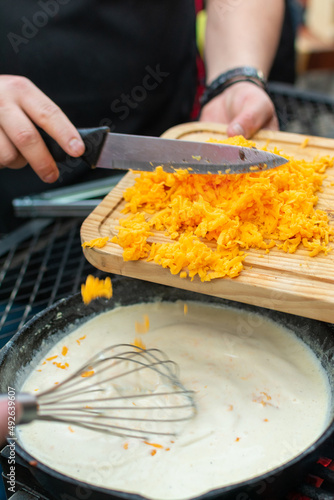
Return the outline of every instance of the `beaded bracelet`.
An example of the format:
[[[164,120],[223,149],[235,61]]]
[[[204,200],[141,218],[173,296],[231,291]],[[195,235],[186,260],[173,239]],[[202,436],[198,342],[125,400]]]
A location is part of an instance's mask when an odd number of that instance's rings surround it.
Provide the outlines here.
[[[205,89],[200,101],[202,107],[215,97],[221,93],[227,88],[236,83],[246,81],[254,84],[266,90],[266,80],[262,72],[255,68],[246,66],[233,69],[221,74],[209,85]]]

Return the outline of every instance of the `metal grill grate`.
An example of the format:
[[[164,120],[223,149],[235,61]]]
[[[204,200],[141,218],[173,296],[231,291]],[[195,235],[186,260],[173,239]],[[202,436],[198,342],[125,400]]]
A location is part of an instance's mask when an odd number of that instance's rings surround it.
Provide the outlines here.
[[[308,135],[321,136],[330,138],[334,138],[334,98],[327,96],[323,96],[313,92],[298,91],[293,87],[282,84],[271,84],[269,87],[269,92],[273,100],[278,116],[280,124],[280,129],[283,131]]]
[[[41,226],[37,225],[35,233],[23,243],[12,246],[8,253],[0,261],[0,309],[1,313],[0,326],[0,346],[4,345],[15,332],[32,316],[57,300],[80,290],[80,285],[88,274],[93,272],[97,277],[100,273],[87,262],[83,255],[80,242],[80,227],[82,219],[58,220],[52,221],[45,227],[45,221],[41,220]]]

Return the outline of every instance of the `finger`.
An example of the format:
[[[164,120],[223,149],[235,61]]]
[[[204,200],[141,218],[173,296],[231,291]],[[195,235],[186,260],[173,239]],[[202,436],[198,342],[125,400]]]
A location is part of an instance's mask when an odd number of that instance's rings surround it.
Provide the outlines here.
[[[85,146],[77,130],[60,108],[49,98],[32,83],[28,82],[25,93],[20,93],[18,103],[24,111],[32,120],[35,123],[43,129],[70,155],[76,157],[81,156],[85,150]]]
[[[265,124],[270,122],[275,115],[274,106],[268,97],[266,100],[259,100],[254,99],[245,101],[243,108],[231,122],[228,127],[227,132],[229,136],[242,135],[246,138],[250,138],[256,132],[262,128]]]
[[[17,149],[9,139],[0,127],[0,168],[8,167],[15,169],[21,168],[27,164],[27,162],[19,152]]]
[[[2,127],[9,139],[20,153],[26,160],[41,179],[45,182],[50,183],[54,182],[58,179],[59,175],[58,169],[55,162],[40,135],[28,117],[18,108],[14,108],[12,112],[8,112],[1,117]]]

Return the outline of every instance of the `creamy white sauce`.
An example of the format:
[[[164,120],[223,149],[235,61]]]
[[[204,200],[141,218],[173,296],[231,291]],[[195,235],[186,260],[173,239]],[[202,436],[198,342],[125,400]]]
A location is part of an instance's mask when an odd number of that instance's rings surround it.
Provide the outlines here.
[[[281,465],[296,456],[314,442],[324,429],[329,419],[330,394],[328,379],[320,363],[310,349],[291,332],[261,316],[242,311],[189,302],[187,315],[182,302],[145,304],[118,308],[98,316],[83,325],[55,345],[44,358],[58,355],[57,361],[70,365],[64,370],[49,362],[39,364],[26,381],[22,389],[35,394],[59,382],[104,347],[119,343],[132,343],[138,335],[135,330],[135,321],[143,322],[143,315],[149,315],[150,331],[139,336],[148,348],[158,347],[180,366],[182,384],[196,392],[197,414],[176,438],[151,438],[149,442],[162,445],[159,449],[139,439],[108,436],[74,426],[44,422],[36,422],[19,428],[19,438],[25,449],[41,462],[71,477],[106,488],[136,493],[155,499],[184,499],[202,494],[210,490],[249,479]],[[65,356],[61,354],[64,345],[69,349]]]

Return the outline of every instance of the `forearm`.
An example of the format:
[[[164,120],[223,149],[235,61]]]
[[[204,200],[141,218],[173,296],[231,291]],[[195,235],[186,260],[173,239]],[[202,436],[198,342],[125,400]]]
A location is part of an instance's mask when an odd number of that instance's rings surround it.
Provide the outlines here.
[[[207,0],[207,21],[205,51],[206,77],[208,83],[227,70],[240,66],[253,66],[263,71],[264,75],[268,76],[278,45],[284,13],[284,0],[233,0]]]

